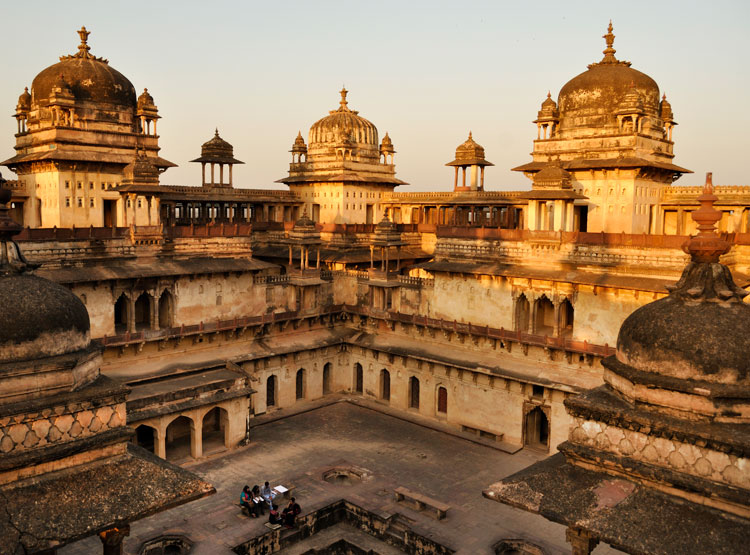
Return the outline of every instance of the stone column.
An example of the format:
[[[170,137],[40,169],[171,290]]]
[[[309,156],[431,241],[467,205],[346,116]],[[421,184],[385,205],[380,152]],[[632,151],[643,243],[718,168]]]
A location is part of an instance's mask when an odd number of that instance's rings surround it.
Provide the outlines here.
[[[198,459],[202,457],[202,421],[197,420],[197,414],[194,414],[191,419],[191,436],[190,449],[191,457]]]
[[[233,164],[229,164],[228,166],[229,170],[229,185],[232,186],[233,184],[233,171],[232,173]]]
[[[595,539],[588,531],[571,527],[566,528],[566,541],[571,544],[571,555],[590,555],[599,542],[599,540]]]
[[[132,294],[128,299],[128,313],[127,315],[128,319],[127,326],[127,330],[131,333],[135,332],[135,300]]]
[[[561,304],[559,301],[554,303],[554,321],[553,336],[557,338],[560,334],[560,310]]]
[[[575,231],[574,226],[574,205],[573,201],[569,201],[566,205],[566,220],[564,230],[567,231]]]
[[[126,524],[117,528],[113,528],[99,533],[100,540],[102,541],[103,547],[103,555],[122,555],[123,551],[123,539],[130,534],[130,526]]]
[[[150,296],[149,300],[150,308],[150,328],[153,330],[159,330],[158,309],[158,298],[154,296]]]
[[[161,458],[166,460],[166,427],[161,422],[155,430],[155,455]]]
[[[554,200],[554,212],[553,231],[561,231],[564,229],[563,225],[565,202],[564,200]]]
[[[220,171],[219,184],[223,184],[223,179],[224,174],[223,169],[223,164],[219,164]]]

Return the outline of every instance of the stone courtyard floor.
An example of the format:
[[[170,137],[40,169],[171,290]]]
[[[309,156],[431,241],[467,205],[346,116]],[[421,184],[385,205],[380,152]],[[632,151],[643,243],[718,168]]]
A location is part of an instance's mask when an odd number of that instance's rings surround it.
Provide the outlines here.
[[[253,519],[243,515],[237,505],[242,486],[260,484],[267,480],[273,485],[291,483],[296,487],[294,494],[304,514],[343,498],[373,512],[399,513],[414,521],[411,529],[463,554],[493,553],[492,546],[502,539],[524,539],[539,545],[549,554],[570,553],[563,526],[551,523],[541,517],[482,498],[482,490],[492,483],[545,457],[524,449],[512,455],[341,400],[333,404],[268,422],[252,428],[250,445],[184,465],[215,486],[216,494],[133,523],[130,536],[125,540],[125,554],[137,554],[143,542],[165,534],[183,535],[193,541],[193,555],[232,555],[231,548],[248,539],[266,533],[265,518]],[[450,505],[447,519],[438,521],[395,502],[393,491],[399,485]],[[329,484],[322,479],[323,472],[331,467],[347,465],[361,467],[371,472],[372,478],[368,481],[347,485]],[[88,555],[101,553],[102,547],[96,536],[59,549],[60,555]],[[600,555],[617,552],[601,544],[593,553]],[[324,532],[333,538],[335,529]],[[391,553],[384,545],[382,553]]]

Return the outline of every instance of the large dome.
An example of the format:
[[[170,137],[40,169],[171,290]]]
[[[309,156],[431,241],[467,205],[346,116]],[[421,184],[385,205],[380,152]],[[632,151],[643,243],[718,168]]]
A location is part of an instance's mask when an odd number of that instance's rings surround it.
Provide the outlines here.
[[[329,115],[319,120],[311,126],[309,134],[309,143],[311,147],[323,144],[333,146],[348,144],[355,145],[359,147],[370,146],[377,150],[379,146],[377,129],[373,123],[358,115],[357,111],[349,110],[346,98],[348,91],[342,88],[340,106],[337,110],[330,111]]]
[[[84,27],[79,32],[82,41],[76,54],[68,56],[62,56],[59,62],[41,71],[33,80],[31,89],[32,103],[44,102],[49,98],[53,88],[61,78],[71,91],[76,100],[115,104],[135,108],[137,102],[135,89],[131,82],[122,74],[110,66],[106,60],[91,55],[87,43],[88,32]]]
[[[644,115],[657,119],[660,117],[659,106],[660,96],[658,84],[649,76],[630,67],[630,63],[617,60],[614,55],[612,27],[610,23],[609,32],[604,37],[607,41],[607,47],[604,51],[604,57],[601,62],[589,65],[588,70],[578,75],[566,83],[560,91],[558,99],[560,121],[558,130],[561,138],[571,137],[572,133],[579,134],[582,129],[596,129],[608,133],[618,130],[617,114],[628,94],[632,95],[637,92],[642,103]]]

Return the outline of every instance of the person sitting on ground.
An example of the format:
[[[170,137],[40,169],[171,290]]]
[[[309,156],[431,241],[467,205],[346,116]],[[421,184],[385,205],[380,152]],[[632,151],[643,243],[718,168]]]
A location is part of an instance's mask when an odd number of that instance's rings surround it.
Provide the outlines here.
[[[296,503],[295,497],[292,497],[288,505],[283,512],[284,525],[288,528],[293,528],[295,524],[296,517],[301,513],[301,509],[300,505]]]
[[[271,509],[269,515],[269,523],[273,525],[282,525],[283,521],[281,516],[278,511],[278,505],[274,504]]]
[[[249,516],[257,519],[257,516],[252,499],[252,496],[249,485],[245,485],[241,493],[240,506],[247,508]]]
[[[265,515],[264,505],[265,504],[260,492],[260,488],[258,485],[254,485],[251,491],[251,499],[253,504],[254,512],[256,515]]]
[[[273,507],[273,501],[276,496],[273,490],[272,490],[268,481],[266,481],[261,491],[261,495],[264,500],[268,503],[270,509]]]

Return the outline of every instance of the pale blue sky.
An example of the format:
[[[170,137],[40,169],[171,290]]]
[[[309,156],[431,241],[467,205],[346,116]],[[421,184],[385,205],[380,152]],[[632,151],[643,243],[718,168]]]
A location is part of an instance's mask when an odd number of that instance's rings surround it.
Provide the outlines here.
[[[221,135],[235,146],[235,156],[247,163],[235,171],[235,184],[245,187],[265,187],[287,174],[291,145],[299,129],[306,140],[310,125],[336,107],[342,83],[349,89],[349,106],[376,124],[381,137],[388,130],[396,148],[397,176],[413,185],[398,190],[451,190],[452,169],[444,167],[471,129],[495,167],[487,169],[487,189],[526,189],[529,181],[509,168],[529,161],[536,128],[532,122],[548,89],[555,97],[565,82],[602,57],[607,21],[614,20],[617,56],[654,78],[671,102],[679,125],[674,132],[676,163],[696,171],[676,183],[698,185],[709,170],[718,184],[750,184],[746,170],[750,128],[749,2],[645,1],[616,2],[386,1],[375,2],[307,1],[85,1],[39,1],[3,3],[0,105],[7,116],[0,118],[0,157],[13,156],[15,122],[11,117],[19,94],[40,70],[56,62],[60,55],[75,52],[79,39],[75,31],[85,24],[92,33],[89,39],[93,54],[104,57],[131,80],[139,93],[147,86],[159,107],[162,156],[180,165],[163,174],[161,183],[199,185],[200,166],[190,163],[218,125]]]

